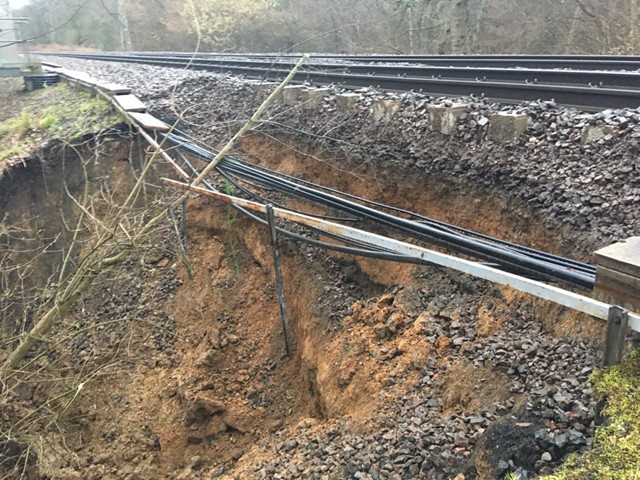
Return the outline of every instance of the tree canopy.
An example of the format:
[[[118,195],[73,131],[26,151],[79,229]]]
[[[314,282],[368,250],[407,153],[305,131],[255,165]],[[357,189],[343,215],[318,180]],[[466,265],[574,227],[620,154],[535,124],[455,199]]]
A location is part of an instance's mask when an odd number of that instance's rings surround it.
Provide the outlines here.
[[[109,50],[128,48],[122,34],[124,22],[128,23],[133,50],[193,50],[199,32],[203,49],[221,51],[306,51],[348,53],[398,53],[467,54],[490,53],[589,54],[640,53],[640,36],[638,32],[638,0],[536,0],[338,0],[159,0],[33,0],[16,14],[32,18],[22,35],[37,42]]]

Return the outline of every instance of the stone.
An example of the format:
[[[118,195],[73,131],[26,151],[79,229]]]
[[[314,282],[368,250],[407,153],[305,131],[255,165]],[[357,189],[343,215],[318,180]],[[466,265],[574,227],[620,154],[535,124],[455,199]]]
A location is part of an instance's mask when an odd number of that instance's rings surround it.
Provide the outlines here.
[[[482,425],[486,424],[486,419],[482,417],[472,417],[469,419],[469,423],[472,425]]]
[[[202,394],[198,394],[189,405],[186,417],[186,425],[189,426],[195,423],[201,424],[206,422],[214,415],[224,412],[225,408],[224,404],[214,399],[207,397]]]
[[[357,103],[361,98],[360,94],[352,93],[344,93],[336,95],[337,111],[343,113],[347,113],[352,111]]]
[[[558,448],[562,448],[566,446],[568,443],[568,438],[566,434],[560,434],[556,435],[553,441],[553,442]]]
[[[583,129],[581,140],[581,143],[584,145],[589,143],[596,142],[604,138],[617,132],[617,128],[613,126],[609,125],[586,125]]]
[[[505,113],[499,113],[490,116],[490,121],[488,133],[488,138],[493,141],[500,143],[508,143],[517,141],[525,132],[531,122],[531,118],[527,114]]]
[[[255,95],[264,94],[270,94],[277,86],[277,84],[270,82],[254,82],[249,85],[251,90]]]
[[[458,122],[461,116],[466,113],[469,105],[463,104],[453,104],[450,107],[438,105],[428,105],[427,110],[430,128],[443,134],[447,135],[451,135],[456,132]]]
[[[552,459],[552,457],[550,453],[548,452],[544,452],[541,457],[541,460],[545,462],[550,462]]]
[[[282,92],[282,102],[284,105],[293,106],[298,104],[300,100],[301,93],[305,87],[298,85],[285,86]]]
[[[201,456],[196,455],[196,456],[191,457],[191,468],[195,470],[200,469],[202,466],[204,462]]]
[[[324,98],[328,91],[328,89],[305,89],[300,92],[300,101],[302,105],[303,109],[317,109],[323,104]]]
[[[379,122],[387,122],[391,120],[396,113],[400,110],[401,104],[400,100],[382,99],[376,99],[373,103],[371,111],[374,121]]]
[[[199,356],[197,360],[197,364],[200,365],[210,367],[214,366],[221,360],[222,356],[220,352],[214,349],[208,349]]]

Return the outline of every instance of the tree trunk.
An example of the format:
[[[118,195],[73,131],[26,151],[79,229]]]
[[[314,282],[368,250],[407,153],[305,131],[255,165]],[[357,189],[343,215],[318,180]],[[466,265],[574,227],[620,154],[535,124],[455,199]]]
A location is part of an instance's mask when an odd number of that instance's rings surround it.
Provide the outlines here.
[[[414,9],[411,7],[409,7],[408,14],[408,25],[409,47],[409,52],[410,54],[414,54]]]
[[[132,51],[132,45],[130,33],[129,29],[129,25],[125,7],[124,0],[118,0],[118,17],[120,24],[120,31],[121,45],[122,51]]]
[[[638,44],[639,44],[637,36],[638,35],[637,28],[637,23],[640,19],[638,17],[638,0],[630,0],[630,39],[629,46],[630,48],[629,53],[637,54],[639,49],[638,48]]]
[[[576,6],[570,28],[567,37],[565,44],[564,50],[567,55],[573,53],[573,47],[575,39],[576,30],[577,30],[580,19],[580,7]]]

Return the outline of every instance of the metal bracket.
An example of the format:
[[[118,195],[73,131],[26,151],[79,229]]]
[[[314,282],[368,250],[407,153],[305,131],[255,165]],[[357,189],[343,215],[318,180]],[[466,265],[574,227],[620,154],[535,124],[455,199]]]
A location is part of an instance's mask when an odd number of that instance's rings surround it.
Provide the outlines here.
[[[603,364],[605,367],[619,364],[622,358],[627,327],[629,316],[628,311],[618,306],[611,306],[609,311],[606,335],[606,340]]]

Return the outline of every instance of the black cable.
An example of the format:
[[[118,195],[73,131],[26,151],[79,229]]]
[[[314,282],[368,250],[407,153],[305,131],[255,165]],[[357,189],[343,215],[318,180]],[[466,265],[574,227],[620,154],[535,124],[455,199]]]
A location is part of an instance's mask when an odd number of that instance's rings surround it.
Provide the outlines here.
[[[320,192],[277,178],[275,179],[266,174],[259,175],[244,166],[224,158],[219,165],[219,170],[228,168],[238,173],[247,175],[254,180],[263,181],[268,185],[275,187],[279,187],[281,191],[297,197],[321,203],[327,206],[379,222],[389,227],[399,229],[410,235],[428,239],[437,245],[470,255],[500,263],[506,263],[525,273],[545,274],[550,278],[554,278],[576,283],[581,286],[592,286],[593,280],[588,274],[567,270],[541,260],[528,257],[517,252],[492,245],[480,244],[477,240],[433,228],[432,226],[421,224],[397,217],[345,200],[338,199],[334,196],[325,195]]]
[[[315,191],[307,187],[289,182],[271,174],[257,172],[250,166],[232,159],[221,159],[217,170],[229,168],[240,174],[258,181],[300,198],[310,199],[355,215],[368,217],[393,228],[399,228],[407,233],[414,235],[426,236],[434,243],[459,252],[489,260],[507,264],[525,274],[546,274],[547,278],[561,279],[582,286],[592,286],[594,280],[578,272],[569,272],[563,269],[559,270],[552,265],[533,259],[529,259],[509,250],[503,250],[490,244],[477,249],[477,241],[452,234],[448,232],[433,231],[433,228],[376,211],[367,207],[360,205]],[[211,161],[213,154],[192,144],[186,144],[182,138],[169,139],[181,145],[205,161]],[[530,267],[532,262],[536,268]]]
[[[521,252],[538,259],[577,270],[589,274],[595,275],[595,266],[584,263],[522,246],[477,232],[443,222],[432,219],[410,211],[380,203],[323,186],[289,175],[278,172],[256,165],[251,165],[251,167],[265,172],[274,175],[318,189],[338,195],[353,199],[366,204],[396,212],[405,214],[421,220],[428,225],[440,227],[450,231],[451,233],[458,232],[468,235]],[[194,142],[198,141],[184,132],[176,130],[182,138],[187,138]],[[247,164],[236,159],[234,161],[245,164]]]
[[[345,243],[358,244],[375,249],[361,248],[356,248],[332,244],[294,233],[288,230],[276,226],[276,231],[290,238],[311,244],[319,247],[350,254],[406,263],[426,265],[429,263],[417,257],[412,257],[386,252],[379,248],[325,231],[311,228],[317,232]],[[231,207],[259,223],[263,225],[268,225],[267,221],[245,209],[236,205],[231,205]],[[180,154],[183,161],[195,175],[199,174],[193,166],[184,156]],[[204,179],[203,184],[213,191],[217,190]]]
[[[435,244],[469,255],[498,263],[527,275],[543,275],[549,279],[561,280],[584,287],[593,287],[594,275],[573,266],[561,265],[538,258],[532,258],[523,253],[468,237],[446,230],[391,215],[326,193],[288,180],[276,175],[230,158],[223,158],[217,167],[219,172],[232,173],[243,178],[248,178],[259,183],[296,197],[320,203],[340,211],[344,211],[362,218],[367,218],[392,228],[399,229],[413,236],[425,237]],[[187,141],[179,135],[167,134],[168,141],[183,148],[193,155],[207,162],[215,158],[213,153]]]
[[[429,265],[429,263],[417,257],[411,257],[403,255],[382,252],[374,250],[361,249],[357,248],[342,246],[317,240],[297,234],[288,230],[276,226],[277,232],[293,239],[308,243],[315,246],[349,254],[393,261],[398,262],[423,265]],[[231,206],[253,220],[263,225],[268,225],[267,221],[243,208],[236,205]],[[349,239],[344,238],[345,241],[349,241]]]
[[[236,188],[253,198],[260,203],[266,204],[271,203],[274,207],[285,208],[283,205],[273,202],[241,185],[236,181],[232,181],[232,177],[238,178],[237,176],[229,174],[222,170],[218,172]],[[333,221],[355,222],[359,222],[360,220],[356,218],[349,218],[321,215],[306,212],[286,207],[289,211],[300,214],[326,220]],[[255,185],[252,185],[257,188],[266,188]],[[243,183],[247,180],[242,179]],[[272,189],[268,189],[266,190],[273,191]]]

